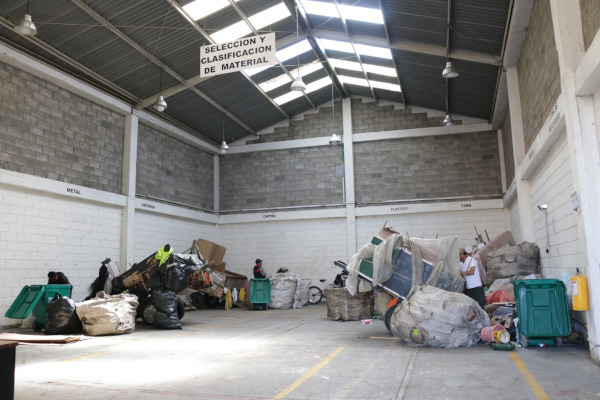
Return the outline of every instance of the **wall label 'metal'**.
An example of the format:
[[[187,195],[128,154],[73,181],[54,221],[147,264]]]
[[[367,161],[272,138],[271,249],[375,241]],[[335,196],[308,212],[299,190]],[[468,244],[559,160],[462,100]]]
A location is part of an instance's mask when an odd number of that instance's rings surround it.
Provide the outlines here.
[[[77,189],[72,188],[68,188],[66,189],[68,193],[71,193],[81,195],[81,192]]]

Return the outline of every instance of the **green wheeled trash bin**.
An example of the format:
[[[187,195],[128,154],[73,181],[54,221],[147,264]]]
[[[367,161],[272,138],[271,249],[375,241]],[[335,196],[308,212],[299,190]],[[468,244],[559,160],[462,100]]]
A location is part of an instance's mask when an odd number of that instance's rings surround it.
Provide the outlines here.
[[[256,278],[250,280],[249,285],[249,300],[252,305],[252,310],[266,310],[270,301],[270,280],[265,278],[261,279]]]
[[[46,326],[46,310],[48,305],[53,299],[56,294],[67,297],[71,297],[72,286],[63,284],[50,285],[28,285],[23,288],[13,303],[5,314],[6,317],[16,319],[26,319],[32,311],[35,318],[33,325],[33,330],[40,331]]]
[[[516,304],[521,347],[536,346],[544,347],[555,345],[559,347],[562,343],[562,337],[568,336],[571,332],[571,326],[566,287],[562,280],[552,279],[533,279],[529,280],[517,280],[513,282]]]

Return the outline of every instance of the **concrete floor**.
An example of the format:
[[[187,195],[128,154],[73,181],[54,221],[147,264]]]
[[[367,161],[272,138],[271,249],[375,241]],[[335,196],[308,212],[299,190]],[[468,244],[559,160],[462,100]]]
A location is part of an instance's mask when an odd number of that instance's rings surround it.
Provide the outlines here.
[[[325,303],[300,309],[252,311],[240,308],[188,311],[182,320],[183,330],[158,330],[144,326],[139,319],[134,334],[100,337],[61,346],[17,346],[15,378],[15,400],[37,399],[103,399],[357,399],[503,399],[600,399],[600,368],[591,362],[585,347],[568,345],[558,348],[528,348],[510,352],[493,350],[487,345],[458,349],[413,348],[404,346],[391,336],[380,319],[367,326],[358,321],[337,322],[326,319]],[[34,331],[19,328],[9,331],[28,334]]]

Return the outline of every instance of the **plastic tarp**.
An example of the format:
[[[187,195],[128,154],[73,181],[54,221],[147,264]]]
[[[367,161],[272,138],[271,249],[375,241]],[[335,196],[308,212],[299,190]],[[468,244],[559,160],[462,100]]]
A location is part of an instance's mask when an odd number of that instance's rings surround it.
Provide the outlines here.
[[[391,235],[384,241],[375,248],[373,256],[373,279],[372,284],[375,286],[387,281],[392,277],[395,269],[393,254],[393,250],[402,246],[402,236],[396,233]]]
[[[412,254],[413,274],[412,288],[424,285],[432,286],[452,292],[462,292],[464,284],[464,280],[460,273],[460,263],[458,257],[458,248],[457,246],[458,236],[435,239],[411,238],[409,243]],[[423,258],[425,258],[433,265],[433,270],[426,282],[421,282],[423,276],[424,268]]]
[[[353,256],[350,262],[345,269],[348,271],[348,276],[346,280],[346,288],[350,295],[354,296],[356,294],[358,286],[358,274],[360,266],[361,259],[373,257],[376,246],[371,243],[367,243]]]
[[[135,331],[135,320],[137,311],[138,301],[137,296],[130,294],[107,295],[102,291],[93,299],[76,304],[76,313],[82,323],[84,332],[91,336],[125,334]]]
[[[408,297],[397,306],[390,319],[390,330],[393,335],[401,339],[404,343],[416,346],[421,346],[449,348],[473,346],[479,342],[482,328],[490,325],[490,320],[486,312],[480,308],[477,302],[461,293],[454,293],[431,286],[413,287]]]

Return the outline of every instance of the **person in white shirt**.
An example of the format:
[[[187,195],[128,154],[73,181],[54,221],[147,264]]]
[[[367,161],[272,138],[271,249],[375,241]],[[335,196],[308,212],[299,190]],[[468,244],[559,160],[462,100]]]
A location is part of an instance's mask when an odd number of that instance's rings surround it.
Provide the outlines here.
[[[485,303],[485,294],[479,272],[479,268],[477,262],[473,257],[469,256],[465,249],[461,248],[459,251],[459,257],[461,264],[461,274],[465,279],[465,288],[466,286],[465,294],[478,302],[478,303],[483,310]]]

